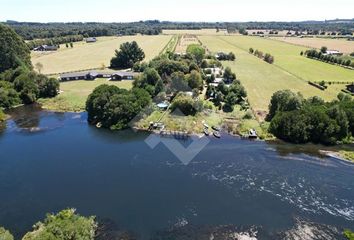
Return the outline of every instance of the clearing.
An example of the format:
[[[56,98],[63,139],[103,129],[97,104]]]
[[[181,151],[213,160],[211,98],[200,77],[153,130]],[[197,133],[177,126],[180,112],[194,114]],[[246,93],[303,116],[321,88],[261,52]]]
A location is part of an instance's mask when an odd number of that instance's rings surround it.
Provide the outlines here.
[[[86,100],[89,94],[99,85],[104,84],[114,85],[120,88],[131,89],[133,81],[129,80],[121,81],[109,81],[106,79],[96,79],[91,81],[87,80],[81,80],[62,82],[60,84],[60,90],[63,92],[54,98],[48,99],[40,99],[39,103],[40,102],[45,109],[59,111],[66,111],[77,112],[85,110],[85,106]]]
[[[54,52],[32,52],[32,62],[34,66],[38,62],[43,64],[42,74],[56,74],[66,72],[108,67],[111,59],[115,55],[115,50],[119,48],[122,43],[127,42],[136,41],[144,51],[146,56],[145,61],[148,61],[159,54],[169,42],[172,36],[161,35],[155,36],[145,36],[138,35],[134,36],[112,37],[103,37],[97,38],[97,43],[75,42],[73,48],[66,48],[64,43],[59,50]]]

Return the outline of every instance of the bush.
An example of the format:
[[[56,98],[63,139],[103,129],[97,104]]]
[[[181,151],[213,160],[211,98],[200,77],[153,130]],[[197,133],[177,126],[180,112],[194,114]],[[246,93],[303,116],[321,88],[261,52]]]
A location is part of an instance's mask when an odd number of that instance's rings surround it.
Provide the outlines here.
[[[14,238],[9,231],[8,231],[2,227],[0,227],[0,239],[3,240],[14,240]]]
[[[76,214],[74,209],[68,209],[62,211],[57,214],[48,214],[44,222],[40,222],[35,225],[33,231],[26,234],[23,238],[23,240],[55,239],[80,239],[93,240],[95,236],[95,232],[97,227],[94,217],[90,217],[86,218]]]

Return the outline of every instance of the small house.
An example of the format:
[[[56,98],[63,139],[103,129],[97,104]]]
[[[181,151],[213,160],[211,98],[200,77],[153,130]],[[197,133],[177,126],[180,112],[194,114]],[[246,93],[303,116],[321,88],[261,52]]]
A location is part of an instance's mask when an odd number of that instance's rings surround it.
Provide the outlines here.
[[[43,45],[40,46],[33,49],[35,51],[55,51],[59,48],[57,46]]]
[[[327,50],[325,54],[326,55],[336,56],[340,56],[344,54],[336,50]]]
[[[86,43],[94,43],[98,40],[94,37],[88,37],[90,38],[86,38]]]
[[[97,77],[97,73],[95,72],[75,72],[73,73],[69,73],[61,74],[60,76],[60,80],[63,81],[81,80],[93,80]]]
[[[128,80],[134,80],[134,78],[136,75],[136,73],[132,72],[116,72],[112,74],[110,78],[111,81],[115,81]]]

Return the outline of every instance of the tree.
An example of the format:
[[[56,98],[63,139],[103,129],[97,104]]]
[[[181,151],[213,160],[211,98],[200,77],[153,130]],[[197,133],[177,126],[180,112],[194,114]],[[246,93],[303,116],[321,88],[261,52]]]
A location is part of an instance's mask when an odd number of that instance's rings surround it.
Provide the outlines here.
[[[321,53],[326,53],[328,49],[326,46],[322,46],[320,50]]]
[[[254,49],[253,48],[249,48],[249,53],[253,54],[254,53]]]
[[[0,24],[0,74],[6,70],[10,69],[14,69],[20,66],[23,66],[29,69],[33,68],[32,67],[30,55],[30,51],[26,44],[20,36],[15,33],[10,27],[3,25],[5,24]]]
[[[9,108],[13,106],[17,105],[21,103],[21,98],[20,100],[19,94],[14,88],[13,84],[9,82],[4,81],[0,81],[0,108]]]
[[[203,81],[201,75],[198,71],[193,70],[189,75],[187,75],[188,86],[192,89],[202,89],[203,87]]]
[[[42,98],[49,98],[54,97],[58,94],[59,90],[59,82],[57,79],[53,78],[49,78],[44,75],[40,75],[42,74],[38,75],[37,74],[36,81],[38,85],[39,93],[39,97]]]
[[[70,42],[70,47],[73,48],[74,47],[72,42]]]
[[[205,50],[201,45],[197,44],[190,44],[187,48],[186,52],[189,54],[191,54],[195,60],[196,60],[198,64],[200,64],[204,58],[205,54]]]
[[[185,91],[191,89],[188,87],[188,83],[185,77],[184,73],[180,72],[176,72],[171,75],[171,87],[173,91]]]
[[[79,215],[75,213],[75,209],[67,209],[62,211],[57,214],[48,214],[44,222],[39,222],[35,224],[32,232],[28,232],[23,238],[23,240],[30,240],[51,239],[55,240],[70,239],[81,239],[94,240],[97,227],[94,216],[88,217],[84,217]]]
[[[303,99],[301,95],[297,94],[294,93],[289,90],[282,90],[274,93],[271,99],[269,107],[269,112],[267,116],[267,120],[270,121],[275,115],[278,111],[289,111],[296,110],[300,109],[303,103]]]
[[[199,111],[201,111],[199,101],[193,99],[192,97],[185,95],[182,93],[183,94],[178,94],[174,99],[171,106],[172,111],[175,111],[176,109],[180,110],[183,114],[188,115],[194,115]]]
[[[0,227],[0,239],[3,240],[14,240],[14,238],[9,231],[8,231],[2,227]],[[0,111],[1,113],[1,109]]]
[[[20,97],[23,103],[28,104],[34,103],[37,99],[39,95],[39,91],[38,86],[35,82],[34,79],[36,79],[36,74],[33,72],[28,72],[22,74],[15,79],[14,84],[16,91],[20,93]]]
[[[35,65],[35,67],[38,71],[40,74],[43,68],[43,64],[39,62],[38,61]]]
[[[135,65],[134,64],[141,61],[145,58],[145,54],[142,49],[138,46],[137,42],[133,41],[134,42],[129,42],[123,43],[120,47],[120,51],[116,50],[115,53],[116,56],[111,59],[111,67],[114,68],[131,68]]]
[[[230,67],[226,67],[224,72],[223,77],[227,82],[231,82],[235,80],[236,78],[236,74],[232,72],[231,68]]]

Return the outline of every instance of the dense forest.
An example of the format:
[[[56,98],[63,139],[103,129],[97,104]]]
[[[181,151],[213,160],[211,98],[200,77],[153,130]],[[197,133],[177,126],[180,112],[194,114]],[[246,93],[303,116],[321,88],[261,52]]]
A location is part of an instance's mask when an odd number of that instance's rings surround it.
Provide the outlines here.
[[[30,104],[35,102],[39,98],[47,98],[56,96],[59,89],[59,83],[57,79],[53,78],[49,78],[43,75],[33,71],[33,67],[30,58],[30,51],[22,38],[6,25],[0,24],[0,120],[3,119],[2,109],[7,109],[20,104]]]
[[[209,23],[203,22],[171,22],[163,21],[161,22],[156,20],[125,23],[106,23],[90,22],[84,23],[80,22],[64,23],[44,23],[7,21],[6,24],[10,26],[21,36],[26,40],[61,37],[66,36],[82,35],[84,37],[113,36],[111,35],[132,35],[136,34],[153,35],[159,34],[164,29],[200,29],[205,28],[222,29],[226,29],[231,32],[241,29],[264,29],[283,30],[306,31],[315,33],[321,31],[333,31],[340,32],[342,35],[347,34],[351,34],[354,30],[354,19],[350,19],[348,20],[314,21],[294,22],[234,22],[230,23],[224,22]]]

